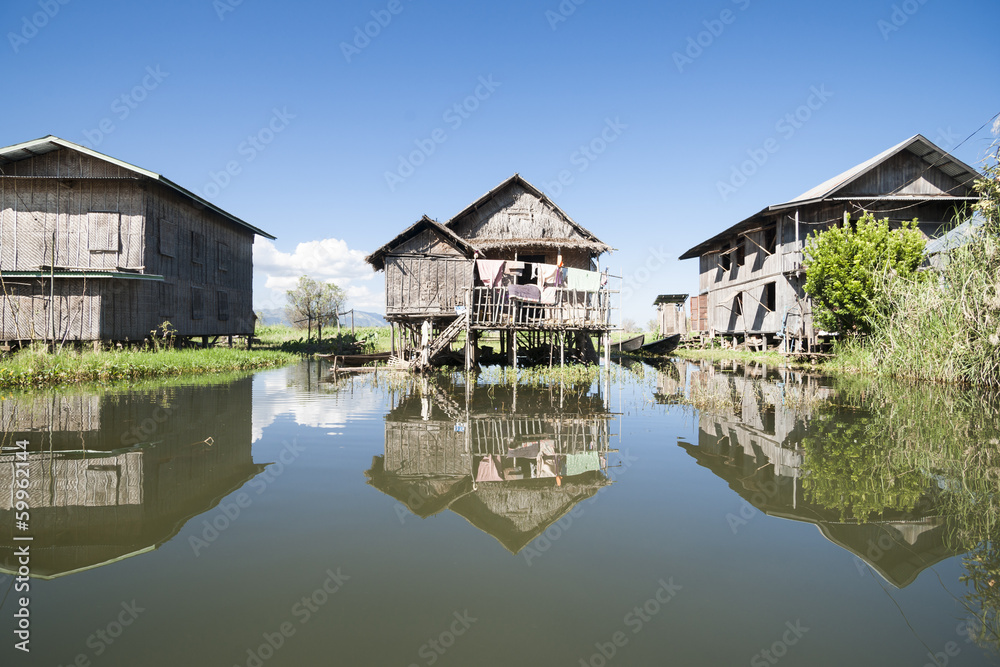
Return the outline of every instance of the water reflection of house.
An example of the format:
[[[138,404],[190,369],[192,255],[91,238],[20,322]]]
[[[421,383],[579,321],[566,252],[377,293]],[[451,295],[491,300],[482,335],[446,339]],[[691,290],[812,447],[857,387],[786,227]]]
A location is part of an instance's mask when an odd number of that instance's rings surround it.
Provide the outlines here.
[[[814,524],[827,539],[856,555],[898,589],[909,585],[925,569],[957,553],[945,547],[945,519],[930,512],[908,512],[886,509],[875,519],[865,522],[843,518],[839,509],[827,507],[810,501],[802,489],[802,451],[798,446],[806,432],[811,410],[817,401],[830,398],[830,391],[815,378],[791,371],[771,373],[762,367],[725,372],[705,364],[693,377],[691,392],[702,392],[701,401],[716,400],[714,408],[699,410],[699,440],[697,446],[682,442],[678,444],[700,464],[726,481],[730,488],[759,511],[771,516]]]
[[[372,467],[366,474],[371,485],[399,501],[422,519],[450,509],[493,537],[515,554],[571,509],[611,482],[607,476],[611,416],[598,396],[559,397],[558,391],[494,386],[490,389],[470,389],[468,398],[430,387],[405,395],[385,418],[386,436],[385,456],[374,456]]]
[[[18,440],[28,440],[33,575],[48,579],[105,564],[157,548],[175,535],[190,518],[206,511],[262,470],[251,457],[251,381],[247,378],[222,387],[172,387],[125,394],[63,394],[14,396],[0,403],[0,422],[5,450],[0,457],[0,488],[12,488],[14,454],[6,448]],[[0,545],[0,571],[14,571],[17,567],[11,544]],[[0,497],[0,525],[14,526],[12,497]]]

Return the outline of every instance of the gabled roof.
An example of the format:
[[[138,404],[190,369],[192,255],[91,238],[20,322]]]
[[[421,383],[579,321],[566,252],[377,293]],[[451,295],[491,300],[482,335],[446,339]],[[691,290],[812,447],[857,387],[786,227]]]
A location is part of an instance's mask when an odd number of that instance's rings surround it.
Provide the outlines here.
[[[68,149],[82,153],[88,156],[114,165],[160,183],[200,206],[209,209],[236,224],[247,229],[256,234],[273,240],[275,237],[231,214],[159,174],[144,169],[52,135],[42,138],[6,147],[0,149],[0,169],[4,165],[62,149]]]
[[[452,230],[425,215],[422,218],[406,229],[390,241],[366,257],[365,261],[372,265],[376,270],[384,270],[384,257],[390,253],[392,249],[414,237],[427,228],[439,234],[457,248],[470,256],[476,252],[477,248],[454,233]]]
[[[976,170],[946,152],[921,135],[917,134],[862,163],[820,184],[789,201],[767,207],[693,247],[680,256],[681,260],[699,257],[708,248],[732,236],[740,231],[757,225],[764,216],[784,210],[827,201],[847,200],[856,201],[974,201],[979,198],[960,195],[901,195],[894,192],[882,193],[876,196],[841,196],[850,185],[901,152],[908,151],[919,158],[926,164],[925,171],[934,168],[966,186],[981,176]]]
[[[773,208],[789,207],[793,205],[813,202],[831,198],[862,176],[904,150],[911,152],[925,162],[928,168],[935,167],[961,184],[969,184],[981,175],[973,168],[944,151],[921,135],[917,134],[862,163],[815,187],[786,203]],[[892,196],[892,192],[885,195]]]
[[[578,245],[587,247],[598,253],[611,252],[613,248],[599,240],[594,234],[577,223],[543,193],[517,173],[507,179],[475,201],[445,223],[448,228],[453,230],[459,221],[464,217],[480,208],[499,193],[514,184],[518,184],[531,194],[535,196],[548,206],[562,219],[582,237],[586,240]],[[522,241],[528,244],[532,239],[511,239],[511,241]]]

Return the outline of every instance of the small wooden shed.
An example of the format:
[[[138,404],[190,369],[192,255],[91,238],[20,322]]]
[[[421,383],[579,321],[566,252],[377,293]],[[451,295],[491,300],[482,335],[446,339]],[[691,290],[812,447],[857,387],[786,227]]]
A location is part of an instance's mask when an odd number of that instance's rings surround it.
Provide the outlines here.
[[[660,335],[665,336],[676,334],[686,335],[688,331],[688,319],[685,306],[688,298],[688,294],[665,294],[657,296],[654,303],[658,310],[658,319]]]
[[[0,149],[0,342],[11,343],[35,340],[78,341],[140,341],[163,322],[170,321],[180,337],[252,335],[254,324],[252,308],[252,248],[255,237],[275,238],[160,175],[53,136]]]

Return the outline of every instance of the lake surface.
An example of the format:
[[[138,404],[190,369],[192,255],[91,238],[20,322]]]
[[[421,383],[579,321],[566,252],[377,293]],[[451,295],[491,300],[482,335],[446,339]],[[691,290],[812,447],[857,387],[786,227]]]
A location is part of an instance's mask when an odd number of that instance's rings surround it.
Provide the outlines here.
[[[313,362],[217,384],[165,384],[130,390],[73,390],[4,396],[0,404],[4,447],[0,462],[0,665],[246,666],[301,665],[983,665],[996,663],[1000,559],[995,547],[1000,463],[996,402],[975,392],[830,380],[786,370],[680,363],[613,368],[592,384],[538,388],[466,384],[463,377],[422,380],[381,374],[328,383],[324,366]],[[18,461],[27,461],[29,524],[22,531],[14,508]],[[30,613],[30,655],[13,648],[22,597]],[[18,550],[30,545],[30,591],[17,593]]]

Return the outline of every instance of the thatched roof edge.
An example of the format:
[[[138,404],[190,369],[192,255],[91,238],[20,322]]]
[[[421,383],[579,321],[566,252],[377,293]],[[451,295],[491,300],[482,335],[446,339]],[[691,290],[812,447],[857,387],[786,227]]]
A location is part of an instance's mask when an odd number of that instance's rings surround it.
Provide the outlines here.
[[[449,228],[425,215],[422,218],[407,228],[391,240],[367,256],[364,260],[373,266],[376,271],[384,269],[384,258],[393,248],[415,236],[425,229],[431,229],[437,232],[458,249],[470,256],[476,252],[477,248],[456,234]]]

